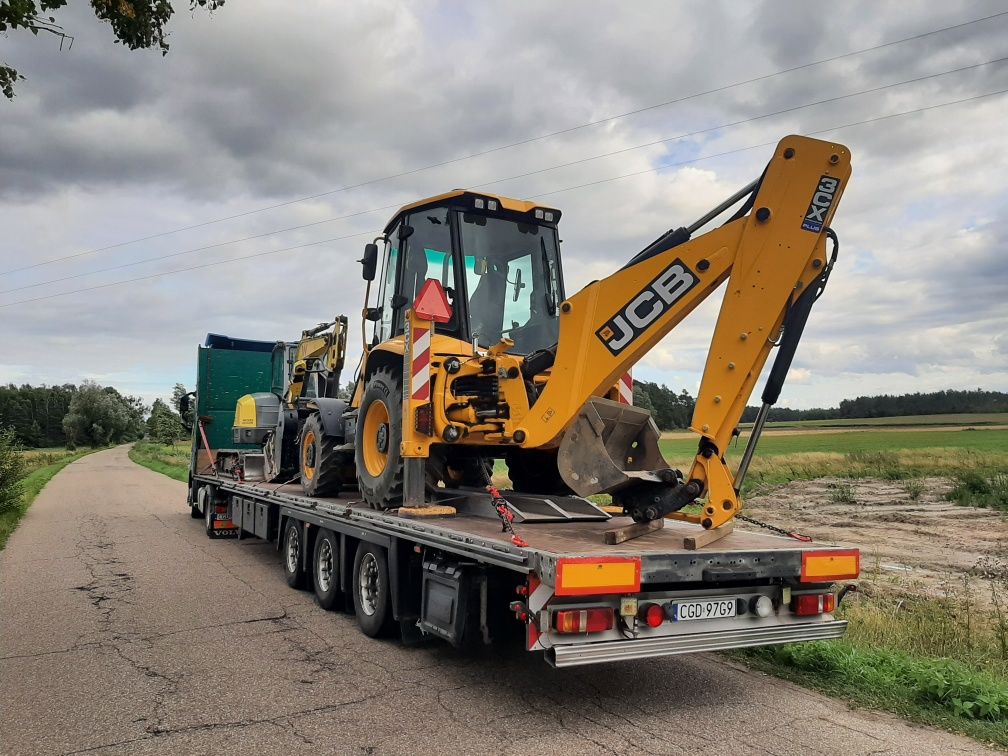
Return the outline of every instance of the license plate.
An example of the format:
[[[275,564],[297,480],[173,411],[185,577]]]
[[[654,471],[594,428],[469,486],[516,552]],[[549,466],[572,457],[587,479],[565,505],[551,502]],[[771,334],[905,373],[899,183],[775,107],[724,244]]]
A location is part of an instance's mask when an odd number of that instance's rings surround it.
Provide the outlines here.
[[[675,605],[674,621],[686,621],[736,617],[736,602],[734,598],[726,600],[703,600],[680,602]]]

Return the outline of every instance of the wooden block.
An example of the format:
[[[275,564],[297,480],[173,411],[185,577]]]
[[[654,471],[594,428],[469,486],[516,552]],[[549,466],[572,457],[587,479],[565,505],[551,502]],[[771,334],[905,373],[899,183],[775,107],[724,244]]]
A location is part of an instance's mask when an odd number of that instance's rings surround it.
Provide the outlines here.
[[[612,545],[618,544],[660,529],[664,527],[664,520],[660,519],[644,523],[634,523],[618,528],[607,530],[603,532],[603,540],[605,544]]]
[[[455,507],[443,505],[426,505],[418,507],[400,507],[398,510],[399,515],[403,517],[422,518],[452,516],[458,512]]]
[[[716,528],[705,530],[694,535],[683,537],[683,547],[688,550],[696,550],[716,541],[728,535],[733,529],[733,523],[729,522]]]
[[[600,505],[600,508],[605,512],[609,514],[618,516],[623,514],[624,510],[623,506],[613,505]]]

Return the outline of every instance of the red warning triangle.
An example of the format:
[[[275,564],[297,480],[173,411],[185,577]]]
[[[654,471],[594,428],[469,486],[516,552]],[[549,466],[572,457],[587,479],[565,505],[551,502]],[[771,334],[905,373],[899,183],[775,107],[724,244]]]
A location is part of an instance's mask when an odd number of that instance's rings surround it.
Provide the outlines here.
[[[413,310],[419,318],[445,324],[452,318],[452,308],[448,301],[446,294],[439,281],[435,279],[428,279],[422,287],[413,305]]]

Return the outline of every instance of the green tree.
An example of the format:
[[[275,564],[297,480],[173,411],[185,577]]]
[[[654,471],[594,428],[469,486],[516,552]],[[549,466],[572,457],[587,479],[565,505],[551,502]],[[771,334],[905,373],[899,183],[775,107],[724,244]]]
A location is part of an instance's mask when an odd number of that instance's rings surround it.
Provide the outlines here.
[[[63,418],[63,425],[68,441],[73,444],[86,444],[93,447],[131,440],[139,437],[140,429],[137,419],[136,408],[127,402],[115,389],[102,387],[92,382],[85,382],[78,390],[71,401],[68,414]]]
[[[19,506],[21,502],[22,490],[21,482],[24,470],[23,462],[17,442],[16,435],[13,428],[0,428],[0,514],[10,511]]]
[[[191,428],[194,420],[194,408],[191,402],[186,412],[182,412],[182,405],[183,397],[187,396],[189,393],[184,384],[180,383],[175,383],[173,390],[171,404],[179,415],[182,422],[183,426]]]
[[[147,434],[151,440],[164,444],[170,444],[182,437],[183,430],[180,416],[171,410],[167,404],[159,398],[155,400],[146,424]]]
[[[174,13],[173,3],[168,0],[89,0],[97,18],[109,24],[116,40],[133,50],[157,47],[164,56],[169,49],[165,27]],[[36,36],[41,32],[58,37],[61,43],[68,41],[72,43],[73,37],[57,23],[56,17],[49,14],[66,6],[69,0],[3,0],[0,4],[0,35],[12,30],[26,30]],[[0,63],[0,89],[8,99],[13,99],[15,81],[25,78],[10,66]],[[190,10],[202,7],[212,11],[222,6],[225,0],[189,0]]]

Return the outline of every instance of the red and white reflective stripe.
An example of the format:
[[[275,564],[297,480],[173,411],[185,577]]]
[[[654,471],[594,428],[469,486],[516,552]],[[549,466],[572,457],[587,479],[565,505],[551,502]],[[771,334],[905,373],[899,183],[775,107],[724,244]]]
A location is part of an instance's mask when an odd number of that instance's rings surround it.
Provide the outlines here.
[[[428,401],[430,397],[430,370],[431,348],[431,327],[413,326],[412,333],[411,396],[414,401]]]
[[[618,402],[626,404],[633,405],[633,382],[631,372],[628,370],[620,379],[618,383],[619,395]]]

